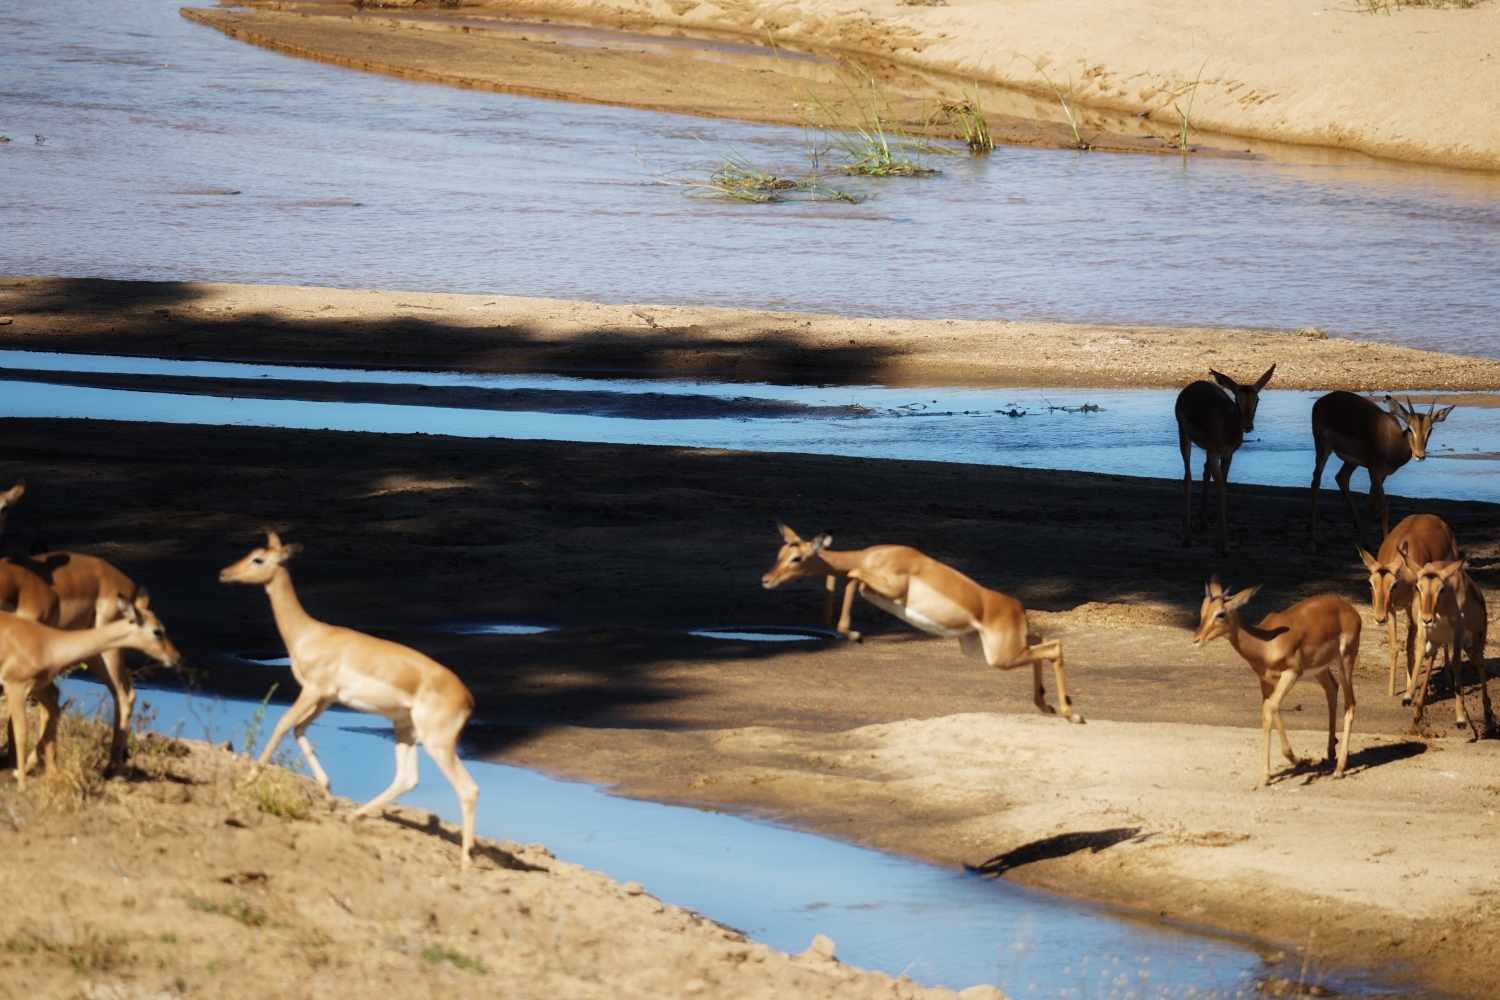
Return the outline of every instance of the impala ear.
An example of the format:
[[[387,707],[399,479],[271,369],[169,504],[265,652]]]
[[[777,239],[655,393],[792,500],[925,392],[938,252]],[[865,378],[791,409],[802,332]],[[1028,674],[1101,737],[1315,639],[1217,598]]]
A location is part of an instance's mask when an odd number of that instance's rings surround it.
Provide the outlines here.
[[[1225,602],[1226,607],[1230,609],[1237,609],[1243,606],[1249,602],[1261,588],[1261,584],[1256,586],[1242,591],[1236,594]]]
[[[137,589],[133,606],[139,610],[144,611],[149,607],[150,597],[148,590],[143,586]]]
[[[815,537],[811,543],[811,552],[817,552],[832,545],[833,539],[830,533],[824,532]]]
[[[117,595],[117,606],[121,616],[132,624],[137,625],[141,623],[141,616],[136,607],[129,602],[124,596]]]
[[[1358,551],[1361,558],[1366,567],[1372,571],[1376,571],[1381,565],[1377,559],[1359,546]]]
[[[789,544],[794,544],[801,541],[800,537],[790,528],[786,525],[778,521],[777,527],[784,541]]]
[[[279,534],[273,531],[268,531],[267,536],[267,548],[273,551],[280,549],[282,545]]]
[[[304,546],[302,542],[294,542],[283,547],[280,551],[278,561],[284,563],[297,555],[303,550]]]
[[[0,494],[0,512],[17,502],[25,492],[25,480],[19,480],[11,489]]]
[[[1399,401],[1387,394],[1384,398],[1389,412],[1404,424],[1408,422],[1409,414]]]
[[[1414,574],[1419,573],[1419,567],[1413,564],[1409,556],[1408,542],[1402,542],[1398,549],[1399,554],[1401,555],[1403,564]]]
[[[1210,369],[1210,373],[1218,384],[1222,387],[1232,392],[1237,388],[1237,384],[1232,378],[1217,371]]]
[[[1257,392],[1263,389],[1273,376],[1276,366],[1274,363],[1257,381],[1253,386]]]
[[[1454,408],[1453,404],[1436,412],[1431,418],[1433,423],[1443,422],[1447,416]]]

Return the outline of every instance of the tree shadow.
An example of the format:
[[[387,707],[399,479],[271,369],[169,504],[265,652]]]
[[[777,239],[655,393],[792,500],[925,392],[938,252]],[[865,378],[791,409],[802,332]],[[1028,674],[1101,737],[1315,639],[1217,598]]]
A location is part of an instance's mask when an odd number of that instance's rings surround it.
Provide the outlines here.
[[[1153,835],[1140,836],[1140,828],[1115,828],[1106,830],[1068,833],[1040,839],[1005,852],[977,865],[964,864],[966,870],[989,877],[998,877],[1015,868],[1041,861],[1056,859],[1086,850],[1096,854],[1120,843],[1132,840],[1141,841]]]

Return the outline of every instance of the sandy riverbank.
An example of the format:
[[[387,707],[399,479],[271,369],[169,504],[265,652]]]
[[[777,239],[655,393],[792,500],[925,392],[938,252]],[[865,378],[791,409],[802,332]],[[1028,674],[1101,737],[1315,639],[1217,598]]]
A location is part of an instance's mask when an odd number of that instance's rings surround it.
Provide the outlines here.
[[[417,646],[455,669],[477,695],[468,752],[610,784],[630,794],[757,810],[834,836],[947,863],[1012,865],[1004,877],[1300,946],[1315,932],[1318,963],[1384,968],[1462,996],[1500,996],[1491,961],[1481,958],[1500,928],[1492,900],[1500,868],[1481,848],[1492,829],[1494,742],[1471,744],[1452,726],[1453,698],[1440,676],[1424,730],[1413,735],[1410,713],[1387,695],[1384,631],[1365,623],[1351,774],[1339,784],[1309,770],[1252,793],[1259,699],[1252,675],[1224,642],[1195,651],[1187,632],[1208,574],[1266,586],[1252,608],[1264,612],[1311,593],[1336,592],[1367,609],[1367,589],[1345,516],[1329,505],[1322,555],[1304,553],[1307,490],[1231,486],[1231,556],[1180,546],[1181,493],[1173,481],[1021,469],[673,449],[54,420],[0,419],[0,479],[28,478],[28,493],[8,518],[3,549],[72,548],[107,556],[147,586],[178,645],[209,688],[258,697],[288,673],[227,655],[278,646],[262,596],[212,582],[270,527],[309,546],[292,571],[311,613]],[[758,584],[777,547],[771,519],[833,529],[842,546],[909,541],[1029,605],[1032,627],[1063,641],[1082,728],[1032,714],[1027,678],[989,670],[862,603],[855,611],[865,642],[756,643],[685,635],[706,625],[816,625],[822,597],[812,584],[765,592]],[[1493,504],[1397,499],[1392,518],[1425,509],[1447,519],[1491,593],[1500,570],[1500,519]],[[1298,751],[1317,757],[1326,717],[1315,685],[1295,688],[1287,717]],[[543,623],[559,630],[531,636],[451,634],[434,626],[468,622]]]
[[[803,996],[913,1000],[957,996],[844,965],[818,952],[790,957],[641,890],[553,857],[543,846],[480,841],[470,871],[457,870],[456,830],[420,809],[390,808],[384,817],[345,822],[354,803],[325,796],[310,781],[276,773],[246,786],[248,759],[202,743],[152,738],[119,780],[89,782],[85,802],[59,809],[47,793],[64,785],[39,776],[24,794],[7,781],[0,795],[8,819],[0,838],[8,862],[0,876],[8,902],[0,923],[7,995],[118,1000],[175,996],[345,998],[349,995],[574,998],[689,996],[740,998]],[[93,727],[72,723],[64,749],[85,756],[101,737]],[[991,987],[965,992],[977,1000],[1000,997]]]
[[[435,367],[866,383],[994,386],[1179,387],[1217,368],[1248,380],[1276,363],[1274,388],[1489,391],[1500,389],[1500,361],[1441,354],[1359,340],[1314,340],[1288,332],[1179,328],[1145,328],[1024,322],[878,319],[702,307],[606,304],[533,298],[205,283],[9,277],[0,279],[0,347],[13,349],[374,367]]]
[[[1494,170],[1500,165],[1500,8],[1494,5],[1421,7],[1376,0],[1377,12],[1359,12],[1362,5],[1282,0],[1232,8],[1205,0],[1004,0],[825,0],[816,4],[752,0],[464,0],[458,12],[421,12],[428,25],[452,15],[496,14],[571,24],[765,43],[769,38],[804,51],[871,61],[890,75],[926,81],[906,89],[935,95],[975,81],[1038,95],[1034,105],[997,90],[989,100],[993,109],[1026,118],[1063,119],[1042,69],[1063,92],[1100,115],[1089,124],[1126,142],[1137,131],[1160,137],[1173,132],[1192,88],[1191,123],[1207,133],[1351,150],[1415,162]],[[339,10],[337,2],[278,3],[261,15],[189,14],[253,42],[353,66],[472,86],[504,77],[515,91],[530,84],[540,96],[558,96],[774,120],[746,110],[755,105],[787,111],[783,84],[775,96],[749,74],[725,71],[733,86],[712,83],[701,102],[668,93],[662,54],[639,49],[612,54],[537,43],[512,51],[470,35],[439,41],[392,25],[416,26],[408,0],[378,2],[388,23],[353,29],[347,20],[296,23],[301,12]],[[1032,127],[1043,144],[1068,144],[1072,137]],[[600,77],[632,76],[632,84],[581,82],[596,68]]]

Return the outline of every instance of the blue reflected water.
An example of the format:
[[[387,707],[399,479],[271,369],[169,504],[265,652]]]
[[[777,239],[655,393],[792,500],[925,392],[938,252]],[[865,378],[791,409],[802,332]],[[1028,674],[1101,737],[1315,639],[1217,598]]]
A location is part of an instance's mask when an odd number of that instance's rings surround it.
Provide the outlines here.
[[[1336,155],[1324,163],[1213,161],[1003,147],[987,158],[943,157],[937,179],[848,182],[877,196],[865,204],[744,205],[685,198],[678,189],[653,185],[634,155],[661,169],[705,162],[705,147],[732,147],[768,169],[796,169],[804,154],[800,130],[475,92],[360,73],[260,50],[179,17],[179,0],[113,0],[107,17],[89,0],[0,4],[0,130],[16,141],[0,145],[0,272],[399,288],[825,311],[856,315],[1029,319],[1289,329],[1304,325],[1463,353],[1500,357],[1500,179],[1489,174],[1418,167]]]
[[[556,781],[522,769],[469,759],[466,764],[481,788],[477,828],[482,836],[544,843],[562,858],[622,881],[637,881],[662,900],[692,908],[780,950],[801,952],[819,932],[836,940],[842,961],[953,988],[992,982],[1017,997],[1110,996],[1122,974],[1135,997],[1232,996],[1265,968],[1253,950],[1232,939],[1188,932],[968,874],[726,814],[612,797],[587,784]],[[334,709],[308,731],[337,793],[360,801],[373,797],[389,784],[395,764],[389,725],[377,717]],[[177,691],[149,690],[142,697],[157,711],[156,730],[240,745],[256,705],[246,701],[189,699]],[[455,821],[458,814],[455,794],[424,754],[422,786],[401,800]],[[104,695],[101,686],[69,678],[64,690],[86,710]],[[260,735],[267,734],[279,709],[273,706]]]

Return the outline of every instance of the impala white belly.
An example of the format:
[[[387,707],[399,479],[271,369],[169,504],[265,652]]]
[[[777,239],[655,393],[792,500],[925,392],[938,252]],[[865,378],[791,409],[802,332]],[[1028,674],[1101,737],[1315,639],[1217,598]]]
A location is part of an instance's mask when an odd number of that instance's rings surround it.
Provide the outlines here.
[[[388,683],[351,671],[347,671],[340,678],[341,682],[338,687],[337,698],[340,704],[356,710],[385,717],[394,721],[406,718],[410,711],[410,697],[406,692]]]
[[[942,625],[923,615],[870,590],[861,590],[862,595],[871,603],[923,631],[947,638],[957,638],[970,632],[971,628],[953,629]]]

